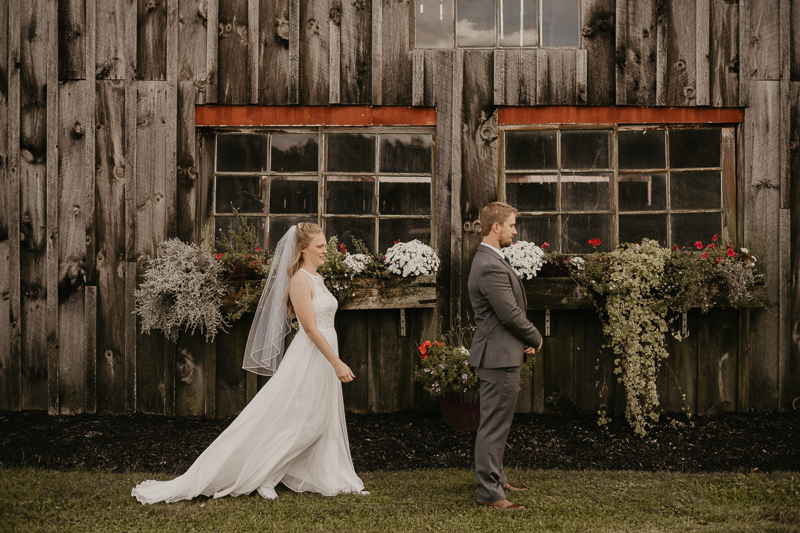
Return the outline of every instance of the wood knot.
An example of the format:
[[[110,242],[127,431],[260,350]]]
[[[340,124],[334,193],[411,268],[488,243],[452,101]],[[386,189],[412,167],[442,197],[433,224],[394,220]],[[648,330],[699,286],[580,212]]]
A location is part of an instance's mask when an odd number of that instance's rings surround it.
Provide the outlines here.
[[[473,221],[466,221],[463,225],[464,231],[471,233],[482,233],[481,228],[481,224],[479,220]]]
[[[73,208],[73,213],[74,215],[78,215],[80,211],[80,206],[78,205],[74,205]]]
[[[148,0],[146,6],[145,4],[145,9],[148,10],[152,10],[156,8],[160,2],[160,0]]]
[[[119,180],[124,179],[125,175],[125,169],[123,165],[115,165],[112,172],[113,172],[114,177]]]
[[[794,152],[797,151],[798,147],[799,146],[798,141],[793,141],[789,143],[789,147],[790,151]]]
[[[686,66],[686,62],[683,60],[678,60],[675,64],[675,68],[678,72],[679,71],[685,70]]]
[[[587,26],[585,27],[584,27],[582,31],[582,35],[587,38],[592,36],[594,32],[594,31],[591,27]]]
[[[586,102],[587,100],[587,93],[585,92],[581,92],[579,96],[581,101]]]
[[[695,89],[691,86],[685,86],[683,90],[684,96],[689,99],[694,98]]]
[[[198,2],[197,11],[197,16],[207,23],[208,13],[208,0],[202,0]]]
[[[83,126],[80,122],[76,122],[73,127],[72,130],[71,136],[75,139],[79,139],[83,137],[85,132]]]
[[[336,7],[330,9],[330,18],[333,23],[337,26],[340,26],[341,22],[341,9]]]
[[[114,355],[112,350],[111,349],[107,349],[104,353],[104,355],[108,360],[112,360]]]
[[[320,27],[316,20],[312,18],[313,19],[309,19],[307,23],[307,27],[310,33],[314,35],[319,35],[319,29]]]
[[[645,38],[649,38],[649,31],[648,29],[644,29],[642,32],[642,36]]]
[[[758,35],[754,35],[751,39],[751,44],[752,42],[753,46],[757,46],[759,44],[760,40],[760,39]]]
[[[277,20],[276,35],[279,39],[284,40],[288,42],[289,40],[289,23],[287,19],[282,17]]]

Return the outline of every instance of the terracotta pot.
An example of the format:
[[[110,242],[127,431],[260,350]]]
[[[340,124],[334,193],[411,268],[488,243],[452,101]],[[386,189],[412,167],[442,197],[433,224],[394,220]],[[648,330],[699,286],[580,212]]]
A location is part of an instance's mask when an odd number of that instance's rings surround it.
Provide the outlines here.
[[[440,409],[445,423],[457,430],[474,432],[477,431],[480,420],[480,403],[478,395],[455,394],[449,394],[444,396],[440,397]]]

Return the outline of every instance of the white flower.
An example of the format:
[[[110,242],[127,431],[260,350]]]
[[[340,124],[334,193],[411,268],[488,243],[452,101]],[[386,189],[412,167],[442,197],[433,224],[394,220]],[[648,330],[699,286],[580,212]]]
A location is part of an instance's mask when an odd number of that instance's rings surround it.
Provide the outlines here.
[[[522,241],[518,242],[502,249],[501,251],[509,260],[512,267],[520,278],[527,279],[531,279],[536,276],[536,272],[540,270],[544,262],[545,252],[533,243]]]
[[[347,253],[344,260],[345,265],[351,270],[351,278],[356,275],[362,273],[371,261],[371,257],[369,255],[361,254],[351,254]]]
[[[437,272],[440,262],[436,254],[432,248],[415,239],[409,242],[401,242],[394,245],[388,249],[384,259],[388,269],[391,273],[405,277],[412,275],[416,276],[421,275],[430,275]]]
[[[583,258],[581,257],[573,257],[571,261],[577,270],[581,271],[585,270],[585,262]]]
[[[744,253],[749,253],[749,250],[746,248],[741,248],[741,252]]]

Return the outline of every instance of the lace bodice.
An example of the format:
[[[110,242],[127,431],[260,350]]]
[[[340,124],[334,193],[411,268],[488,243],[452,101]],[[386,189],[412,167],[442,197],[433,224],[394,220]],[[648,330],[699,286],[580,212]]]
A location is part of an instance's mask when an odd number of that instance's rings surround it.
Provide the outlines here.
[[[312,304],[315,314],[317,328],[320,329],[334,328],[334,320],[338,305],[338,301],[330,292],[325,285],[322,276],[309,274],[305,269],[299,269],[313,280],[314,286],[314,295],[312,300]],[[299,328],[303,329],[302,323]]]

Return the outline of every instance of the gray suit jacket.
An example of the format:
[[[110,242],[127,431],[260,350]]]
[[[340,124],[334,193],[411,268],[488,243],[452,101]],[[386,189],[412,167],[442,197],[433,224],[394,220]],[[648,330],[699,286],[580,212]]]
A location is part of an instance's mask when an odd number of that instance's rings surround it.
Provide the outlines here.
[[[472,263],[468,284],[468,290],[474,313],[474,319],[477,327],[471,347],[470,362],[472,366],[484,368],[500,368],[521,366],[524,361],[524,345],[539,347],[542,341],[542,337],[536,328],[526,317],[527,302],[522,283],[512,268],[496,253],[480,244]]]

